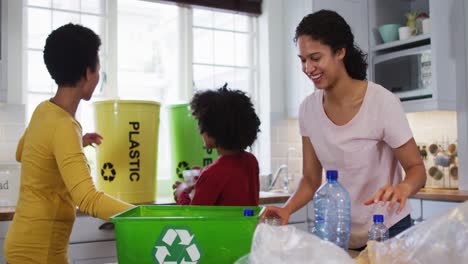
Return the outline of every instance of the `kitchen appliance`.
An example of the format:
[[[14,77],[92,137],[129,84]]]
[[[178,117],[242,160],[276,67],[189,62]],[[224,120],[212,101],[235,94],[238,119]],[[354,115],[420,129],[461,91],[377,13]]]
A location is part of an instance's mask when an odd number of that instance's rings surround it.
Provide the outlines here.
[[[375,82],[381,85],[399,97],[401,101],[405,101],[428,98],[432,98],[433,95],[432,82],[431,49],[430,45],[426,45],[408,49],[391,52],[375,56],[373,66],[374,78]]]

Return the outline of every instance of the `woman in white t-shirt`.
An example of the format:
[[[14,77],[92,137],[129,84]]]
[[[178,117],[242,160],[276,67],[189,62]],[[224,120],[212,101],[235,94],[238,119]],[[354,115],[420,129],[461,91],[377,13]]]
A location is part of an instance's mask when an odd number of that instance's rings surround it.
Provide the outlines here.
[[[339,182],[350,192],[352,232],[349,247],[356,249],[366,245],[368,228],[372,221],[372,215],[376,213],[385,214],[385,223],[392,237],[411,226],[410,213],[411,209],[407,201],[408,197],[416,193],[425,184],[426,178],[424,166],[400,102],[396,96],[381,86],[366,80],[367,57],[355,44],[351,29],[344,19],[334,11],[322,10],[303,18],[297,27],[294,41],[298,47],[303,72],[312,80],[317,90],[303,100],[299,112],[299,122],[303,148],[303,176],[297,190],[283,207],[268,207],[264,216],[276,215],[282,218],[282,224],[287,224],[290,215],[308,203],[322,183],[322,169],[339,171]],[[406,175],[402,181],[402,166]]]

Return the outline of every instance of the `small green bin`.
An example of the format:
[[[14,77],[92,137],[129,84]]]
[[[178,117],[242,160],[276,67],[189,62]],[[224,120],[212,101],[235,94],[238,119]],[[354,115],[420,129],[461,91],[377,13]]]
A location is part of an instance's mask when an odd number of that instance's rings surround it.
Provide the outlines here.
[[[218,154],[216,149],[206,149],[202,137],[199,132],[197,120],[192,115],[188,103],[179,103],[181,104],[166,105],[168,111],[169,117],[170,144],[171,146],[171,178],[172,182],[179,181],[184,181],[183,174],[183,170],[188,170],[195,166],[198,166],[203,168],[209,165],[217,159]]]
[[[250,252],[254,231],[259,220],[260,211],[264,208],[253,206],[183,206],[161,205],[136,206],[135,207],[110,218],[115,225],[115,232],[119,264],[161,264],[166,263],[177,264],[182,263],[229,264],[233,263],[242,256]],[[245,209],[253,211],[253,216],[244,216]]]

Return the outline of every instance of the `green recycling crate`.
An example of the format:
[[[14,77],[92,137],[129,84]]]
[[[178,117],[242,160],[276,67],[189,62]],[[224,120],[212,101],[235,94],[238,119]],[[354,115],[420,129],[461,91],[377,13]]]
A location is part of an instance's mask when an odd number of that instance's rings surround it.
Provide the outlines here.
[[[203,264],[222,263],[233,263],[242,256],[250,252],[254,231],[258,222],[262,207],[250,206],[182,206],[160,205],[150,205],[146,206],[138,206],[112,217],[111,222],[115,223],[115,231],[119,264],[133,264],[194,263]],[[254,212],[252,216],[243,216],[246,209]]]
[[[188,170],[195,166],[198,166],[204,168],[213,162],[218,156],[216,149],[205,149],[202,137],[199,132],[197,122],[192,115],[188,103],[181,103],[167,106],[169,118],[169,127],[171,139],[172,154],[171,169],[171,177],[172,181],[184,181],[182,171]]]

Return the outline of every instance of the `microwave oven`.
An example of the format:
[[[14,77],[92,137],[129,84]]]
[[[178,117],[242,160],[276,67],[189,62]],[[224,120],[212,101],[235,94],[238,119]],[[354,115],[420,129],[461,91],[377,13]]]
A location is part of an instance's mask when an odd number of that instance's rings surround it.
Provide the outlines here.
[[[398,96],[401,101],[417,100],[419,99],[432,98],[433,95],[432,82],[431,50],[430,45],[425,45],[417,47],[391,52],[375,56],[373,62],[373,71],[374,81]]]

